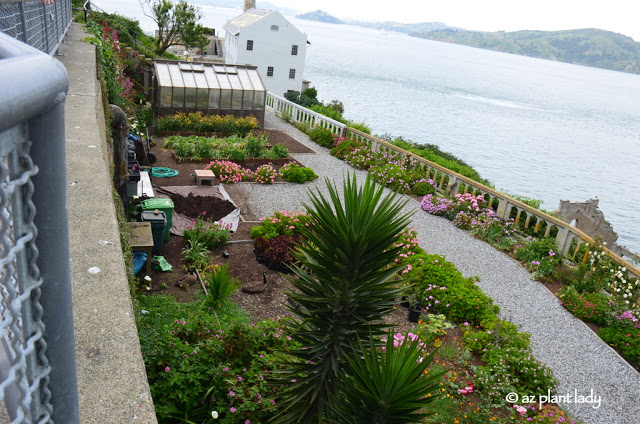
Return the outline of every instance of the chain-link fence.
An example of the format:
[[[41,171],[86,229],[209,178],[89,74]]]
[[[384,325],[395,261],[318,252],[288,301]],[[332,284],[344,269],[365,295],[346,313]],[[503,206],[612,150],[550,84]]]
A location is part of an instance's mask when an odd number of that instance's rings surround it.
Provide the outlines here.
[[[6,0],[0,0],[0,31],[33,47],[48,54],[55,54],[70,24],[72,17],[71,0],[44,0],[40,1]]]
[[[66,189],[64,119],[64,104],[68,87],[66,70],[59,61],[0,32],[0,202],[0,408],[12,423],[78,423],[78,408],[71,295]]]

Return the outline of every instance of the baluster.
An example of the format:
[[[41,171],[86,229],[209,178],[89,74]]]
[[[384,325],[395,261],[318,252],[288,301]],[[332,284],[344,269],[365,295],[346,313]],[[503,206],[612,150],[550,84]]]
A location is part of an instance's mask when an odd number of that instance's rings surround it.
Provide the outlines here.
[[[548,222],[547,223],[547,227],[545,232],[544,237],[548,237],[550,233],[552,226],[552,224]]]
[[[575,250],[571,258],[572,261],[575,261],[575,258],[582,244],[584,244],[584,242],[580,239],[578,237],[578,242],[577,242]]]
[[[516,217],[514,222],[516,226],[519,222],[521,214],[523,211],[521,209],[517,208],[516,207],[517,211]]]

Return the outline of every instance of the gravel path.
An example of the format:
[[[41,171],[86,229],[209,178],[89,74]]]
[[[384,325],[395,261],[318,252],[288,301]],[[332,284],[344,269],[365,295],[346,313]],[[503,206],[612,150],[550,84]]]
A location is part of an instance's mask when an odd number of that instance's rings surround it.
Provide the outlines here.
[[[531,334],[531,344],[535,357],[551,367],[560,383],[557,395],[567,395],[567,402],[559,402],[577,419],[589,424],[634,424],[640,422],[640,375],[585,325],[565,310],[553,294],[538,282],[531,280],[530,275],[518,262],[454,226],[450,221],[421,211],[418,202],[411,199],[407,205],[407,211],[415,212],[411,226],[416,229],[422,246],[431,253],[442,254],[455,264],[465,276],[478,275],[481,279],[478,284],[501,308],[501,317],[518,325],[521,330]],[[306,201],[308,190],[318,188],[325,194],[323,178],[303,185],[283,184],[269,186],[250,184],[239,184],[228,186],[227,190],[233,199],[234,194],[247,198],[249,210],[243,210],[243,216],[249,220],[256,220],[279,210],[302,210],[302,203]],[[313,169],[320,177],[327,177],[335,181],[341,186],[342,176],[353,172],[353,168],[330,155],[327,150],[310,141],[307,136],[268,111],[265,122],[266,128],[283,130],[318,153],[292,155],[297,160]],[[584,397],[593,394],[594,402],[576,400],[576,395]],[[366,172],[356,171],[360,180],[364,179]],[[529,393],[518,393],[521,397]]]

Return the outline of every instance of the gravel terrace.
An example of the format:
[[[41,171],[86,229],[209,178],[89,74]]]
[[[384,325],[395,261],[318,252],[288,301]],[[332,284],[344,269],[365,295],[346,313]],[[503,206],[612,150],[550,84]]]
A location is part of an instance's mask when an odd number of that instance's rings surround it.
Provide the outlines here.
[[[564,309],[554,295],[540,283],[531,279],[530,273],[515,260],[459,229],[447,220],[421,211],[416,200],[410,199],[406,207],[407,211],[414,212],[412,227],[416,229],[422,246],[430,252],[444,255],[458,267],[465,276],[479,275],[479,286],[501,307],[501,317],[518,325],[522,331],[530,333],[533,352],[537,358],[552,368],[560,383],[557,395],[568,395],[568,402],[558,402],[569,411],[573,417],[586,423],[619,424],[632,424],[640,422],[640,375],[583,323]],[[342,176],[353,172],[353,168],[329,155],[328,150],[315,144],[304,134],[267,110],[265,128],[284,131],[318,153],[292,154],[293,158],[314,170],[321,178],[303,185],[291,184],[266,185],[244,184],[225,185],[226,189],[232,198],[246,199],[246,204],[239,204],[243,217],[253,221],[279,210],[301,210],[309,189],[326,191],[323,177],[327,177],[341,186]],[[591,394],[597,399],[594,403],[576,403],[576,395],[585,397]],[[358,178],[363,181],[367,172],[357,170]],[[517,393],[521,397],[529,393]]]

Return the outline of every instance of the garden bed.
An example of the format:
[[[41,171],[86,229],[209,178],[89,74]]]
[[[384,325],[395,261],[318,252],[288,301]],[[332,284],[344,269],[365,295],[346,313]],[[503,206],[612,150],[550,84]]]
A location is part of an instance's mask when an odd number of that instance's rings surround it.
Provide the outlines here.
[[[255,294],[248,294],[239,289],[231,298],[244,310],[250,314],[254,323],[264,319],[273,319],[279,316],[291,316],[286,307],[287,299],[283,293],[291,287],[286,275],[273,271],[257,260],[253,250],[253,242],[249,235],[250,229],[256,222],[241,222],[236,233],[231,237],[231,242],[212,251],[210,265],[221,265],[228,261],[230,265],[230,274],[246,284],[256,281],[262,281],[263,273],[267,273],[267,288],[263,293]],[[195,300],[197,294],[202,292],[202,287],[198,284],[182,288],[175,285],[179,278],[187,271],[183,260],[182,251],[186,246],[183,237],[171,235],[169,241],[163,244],[161,254],[173,267],[172,271],[164,272],[157,270],[152,270],[150,289],[145,291],[150,295],[161,294],[172,295],[178,302],[190,302]],[[388,318],[388,322],[398,326],[398,331],[402,332],[409,331],[415,324],[407,321],[407,310],[403,308],[398,308]],[[225,250],[229,255],[228,259],[223,256]],[[242,241],[251,241],[246,243]]]

